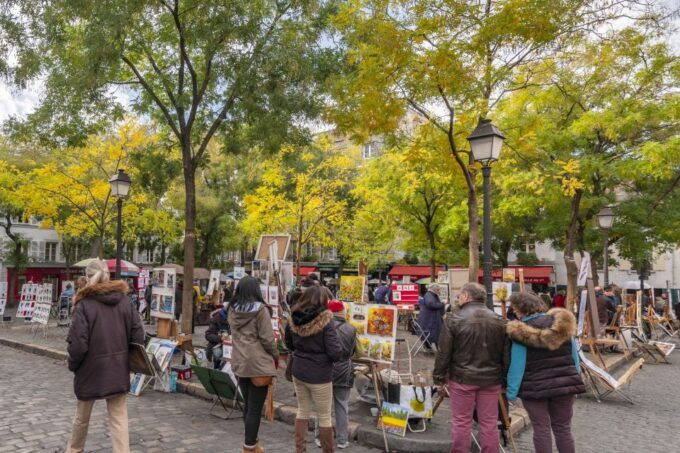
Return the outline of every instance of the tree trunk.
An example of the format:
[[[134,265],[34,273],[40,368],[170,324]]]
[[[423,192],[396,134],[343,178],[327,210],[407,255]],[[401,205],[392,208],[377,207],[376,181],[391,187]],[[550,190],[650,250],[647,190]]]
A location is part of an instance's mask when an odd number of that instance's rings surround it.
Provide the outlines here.
[[[434,283],[436,280],[436,246],[434,233],[428,231],[427,234],[430,247],[430,267],[431,265],[430,273],[431,283]]]
[[[166,262],[167,256],[166,258],[167,248],[165,244],[161,244],[161,248],[160,263],[161,266],[165,264]]]
[[[480,266],[479,257],[479,217],[476,191],[474,187],[468,187],[468,210],[469,232],[468,249],[469,247],[469,282],[473,282],[477,283],[479,280],[479,270]]]
[[[193,315],[194,310],[193,299],[193,284],[195,257],[195,248],[196,244],[195,231],[196,208],[195,179],[195,169],[191,159],[191,154],[190,149],[184,149],[184,181],[186,198],[185,201],[185,226],[184,249],[184,281],[182,311],[182,320],[181,331],[186,334],[192,333]]]
[[[570,222],[566,234],[566,243],[564,253],[564,259],[567,272],[567,309],[572,310],[578,298],[578,290],[577,283],[579,270],[574,258],[575,245],[577,240],[578,220],[580,205],[580,201],[582,197],[582,191],[577,190],[571,202],[570,217]]]

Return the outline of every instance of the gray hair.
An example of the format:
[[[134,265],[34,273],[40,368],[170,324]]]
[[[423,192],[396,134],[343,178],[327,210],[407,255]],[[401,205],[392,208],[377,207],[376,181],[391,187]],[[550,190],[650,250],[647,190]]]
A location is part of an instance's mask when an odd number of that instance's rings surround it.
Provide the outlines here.
[[[95,259],[88,264],[85,270],[85,273],[88,279],[88,286],[91,286],[100,283],[108,282],[110,279],[110,275],[107,263],[103,260]]]
[[[471,282],[463,285],[461,289],[461,293],[466,293],[472,301],[481,302],[485,302],[486,298],[486,291],[485,287],[478,283]]]

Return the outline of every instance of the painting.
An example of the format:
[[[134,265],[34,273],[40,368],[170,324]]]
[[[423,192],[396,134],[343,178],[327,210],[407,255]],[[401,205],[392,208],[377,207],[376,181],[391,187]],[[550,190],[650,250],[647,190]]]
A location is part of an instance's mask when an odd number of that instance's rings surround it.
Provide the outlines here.
[[[396,311],[392,308],[384,308],[377,306],[373,307],[370,307],[368,311],[368,321],[367,332],[369,335],[373,335],[387,337],[391,337],[395,327],[396,321]]]
[[[378,428],[383,428],[386,432],[404,437],[406,432],[409,412],[407,408],[394,403],[383,402],[380,413],[380,418],[378,422]]]
[[[365,276],[343,276],[340,281],[339,296],[340,300],[361,303],[366,302],[366,298],[364,297],[365,289]]]

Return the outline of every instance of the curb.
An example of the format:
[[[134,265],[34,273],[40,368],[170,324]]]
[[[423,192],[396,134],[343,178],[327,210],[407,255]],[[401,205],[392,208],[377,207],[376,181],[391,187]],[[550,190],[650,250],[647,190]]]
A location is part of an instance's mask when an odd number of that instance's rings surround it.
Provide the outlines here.
[[[387,434],[392,451],[414,453],[448,453],[451,449],[449,440],[400,437]],[[382,432],[372,425],[362,425],[353,421],[349,421],[349,439],[357,441],[361,445],[383,449],[384,443]],[[28,344],[0,337],[0,344],[9,347],[29,353],[42,356],[56,360],[67,361],[68,353],[47,347]],[[213,401],[213,396],[208,393],[200,384],[186,381],[177,380],[177,393],[181,393],[208,401]],[[274,401],[274,419],[290,425],[294,425],[298,408]],[[515,435],[530,425],[529,416],[523,408],[515,408],[512,412],[511,432]],[[231,401],[225,401],[226,405],[231,406]]]

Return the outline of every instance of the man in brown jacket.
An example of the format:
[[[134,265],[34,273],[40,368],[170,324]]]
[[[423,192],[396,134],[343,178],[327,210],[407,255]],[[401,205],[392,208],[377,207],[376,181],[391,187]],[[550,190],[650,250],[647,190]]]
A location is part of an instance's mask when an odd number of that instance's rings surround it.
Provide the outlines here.
[[[440,335],[433,376],[436,384],[441,385],[448,384],[453,417],[452,422],[452,453],[467,453],[470,449],[470,437],[473,413],[476,407],[480,434],[481,450],[484,453],[498,453],[499,435],[497,426],[498,414],[498,401],[504,377],[507,371],[509,360],[509,341],[506,336],[505,321],[485,306],[486,291],[484,287],[476,283],[466,283],[462,288],[458,299],[460,307],[448,316]]]
[[[106,399],[114,453],[129,453],[129,441],[126,396],[130,387],[130,377],[128,352],[131,343],[144,344],[144,330],[139,314],[127,296],[128,285],[122,280],[109,281],[109,272],[105,261],[95,260],[85,268],[89,283],[76,294],[72,322],[68,336],[68,368],[75,373],[74,390],[78,400],[71,439],[67,448],[68,453],[79,453],[84,451],[91,412],[95,401],[99,399]]]

